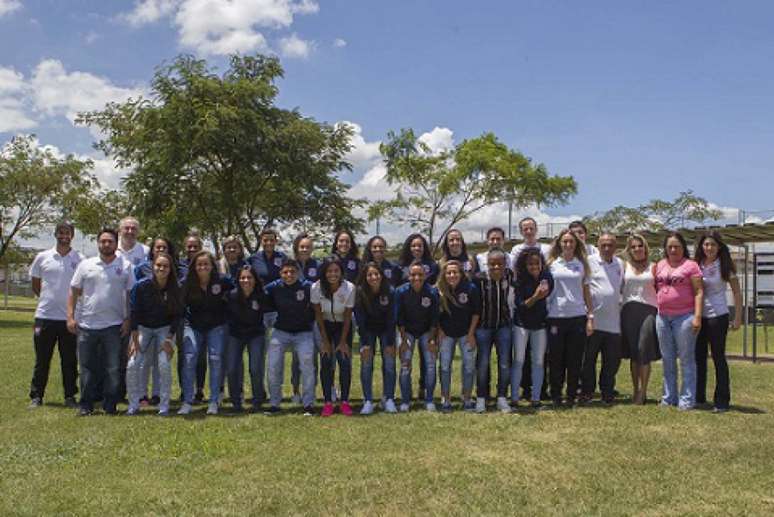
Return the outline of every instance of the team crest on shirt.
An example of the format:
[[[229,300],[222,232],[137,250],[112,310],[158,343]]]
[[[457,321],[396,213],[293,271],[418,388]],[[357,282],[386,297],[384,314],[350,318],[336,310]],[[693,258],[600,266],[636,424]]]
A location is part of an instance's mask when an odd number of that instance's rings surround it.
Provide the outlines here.
[[[355,261],[353,260],[349,260],[347,264],[347,269],[353,271],[355,270],[357,265]]]
[[[428,297],[422,297],[421,300],[421,305],[426,308],[430,307],[431,305],[431,299]]]
[[[252,310],[257,311],[258,311],[260,307],[258,301],[254,300],[252,302]]]
[[[459,294],[458,299],[459,303],[466,304],[468,301],[468,294],[463,292]]]
[[[429,266],[425,264],[423,267],[425,273],[427,276],[430,272],[430,268]]]
[[[297,301],[303,301],[305,298],[305,292],[302,290],[300,290],[296,292],[296,297]]]
[[[275,266],[280,267],[282,264],[282,258],[278,257],[275,257],[273,261]]]
[[[219,284],[213,284],[211,290],[212,294],[215,295],[219,295],[221,292],[221,285]]]
[[[117,276],[121,276],[122,272],[122,268],[120,267],[118,267],[115,269],[115,273]]]
[[[391,279],[392,275],[392,270],[390,269],[386,269],[383,273],[386,278]]]
[[[389,305],[389,300],[388,296],[380,296],[380,303],[382,306],[386,306]]]
[[[313,277],[317,275],[317,271],[316,268],[309,268],[307,275],[308,276]]]
[[[580,271],[580,265],[575,263],[569,263],[565,266],[571,271],[576,272],[576,273]]]
[[[71,267],[74,271],[77,267],[79,262],[73,261],[71,263]]]
[[[472,271],[472,265],[470,261],[465,261],[463,266],[465,272],[469,272]]]

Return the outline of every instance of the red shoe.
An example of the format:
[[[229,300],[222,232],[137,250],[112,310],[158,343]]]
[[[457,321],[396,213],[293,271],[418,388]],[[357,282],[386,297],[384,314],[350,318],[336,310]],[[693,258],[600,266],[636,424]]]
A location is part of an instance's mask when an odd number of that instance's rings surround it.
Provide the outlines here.
[[[334,411],[334,407],[332,403],[330,402],[326,402],[323,407],[321,414],[322,417],[328,417],[333,415]]]
[[[347,401],[343,401],[341,404],[340,409],[341,413],[346,416],[352,416],[353,412],[351,407]]]

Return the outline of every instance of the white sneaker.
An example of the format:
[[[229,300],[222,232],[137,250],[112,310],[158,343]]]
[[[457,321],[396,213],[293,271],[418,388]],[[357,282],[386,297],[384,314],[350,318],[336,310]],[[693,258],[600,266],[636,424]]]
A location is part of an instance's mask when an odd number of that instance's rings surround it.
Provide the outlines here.
[[[188,415],[191,413],[192,409],[192,405],[188,403],[183,403],[181,407],[178,412],[178,415]]]
[[[364,402],[363,406],[360,412],[361,415],[370,415],[372,414],[374,410],[374,406],[372,402],[371,401],[367,401],[365,402]]]
[[[476,400],[475,412],[478,413],[484,413],[486,410],[486,399],[482,397],[478,397]]]
[[[500,412],[505,413],[509,413],[511,412],[511,408],[506,397],[498,397],[497,400],[497,408]]]
[[[294,394],[293,396],[292,394],[291,400],[293,403],[300,404],[302,400],[301,395],[299,394]]]
[[[139,405],[130,405],[126,411],[126,415],[130,416],[139,414],[139,409],[140,411]]]
[[[436,411],[436,407],[434,403],[432,402],[428,402],[430,403],[426,403],[425,407],[427,412],[434,412]]]
[[[208,406],[208,408],[206,412],[207,415],[217,415],[219,410],[219,406],[217,402],[210,402]]]
[[[399,407],[399,411],[403,413],[405,413],[409,412],[410,407],[408,403],[401,403]]]
[[[395,403],[393,399],[389,399],[384,402],[383,408],[384,407],[384,412],[392,414],[397,413],[397,409],[395,405]]]

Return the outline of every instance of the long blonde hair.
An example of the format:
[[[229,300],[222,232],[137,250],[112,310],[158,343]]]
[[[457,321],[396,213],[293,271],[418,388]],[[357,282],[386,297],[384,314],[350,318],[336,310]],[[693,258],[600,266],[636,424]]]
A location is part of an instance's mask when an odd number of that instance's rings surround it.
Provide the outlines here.
[[[632,234],[627,239],[627,243],[625,248],[623,254],[627,263],[639,274],[648,269],[650,262],[650,249],[647,240],[640,234]],[[631,247],[633,241],[637,240],[642,243],[645,253],[645,259],[641,267],[634,259]]]
[[[449,303],[450,300],[453,305],[458,306],[451,287],[446,280],[445,275],[449,267],[457,267],[460,277],[460,282],[467,281],[462,263],[456,260],[450,260],[448,261],[443,261],[436,285],[440,295],[440,303],[442,311],[450,314]]]
[[[578,259],[582,264],[584,268],[584,277],[588,277],[590,273],[590,267],[588,262],[585,243],[578,238],[576,234],[572,232],[569,228],[564,228],[559,234],[552,244],[550,249],[549,258],[546,263],[546,267],[550,267],[555,260],[562,255],[561,240],[566,234],[570,234],[574,238],[575,244],[574,257]]]

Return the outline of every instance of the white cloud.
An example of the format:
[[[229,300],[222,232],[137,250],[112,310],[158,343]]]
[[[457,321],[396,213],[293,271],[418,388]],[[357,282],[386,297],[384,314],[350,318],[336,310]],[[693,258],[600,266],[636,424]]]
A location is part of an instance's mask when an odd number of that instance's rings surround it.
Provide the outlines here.
[[[171,14],[181,1],[177,0],[141,0],[135,2],[135,8],[130,12],[120,15],[120,17],[131,25],[136,27],[155,22]]]
[[[0,133],[27,130],[37,125],[29,113],[29,108],[25,105],[25,100],[27,96],[27,87],[23,75],[10,68],[0,67]]]
[[[454,148],[453,131],[448,128],[436,126],[432,131],[424,133],[418,137],[418,141],[419,141],[425,144],[429,147],[432,154],[438,154],[441,152],[450,150]]]
[[[279,41],[279,48],[282,55],[288,58],[300,58],[304,59],[308,57],[314,48],[314,42],[301,39],[295,33],[288,37],[282,38]]]
[[[19,0],[0,0],[0,17],[1,17],[14,11],[21,8],[23,6]]]
[[[90,31],[84,36],[84,40],[87,45],[91,45],[92,44],[101,38],[100,34],[94,31]]]
[[[341,38],[336,38],[333,42],[333,46],[336,48],[342,48],[347,46],[347,41]]]

